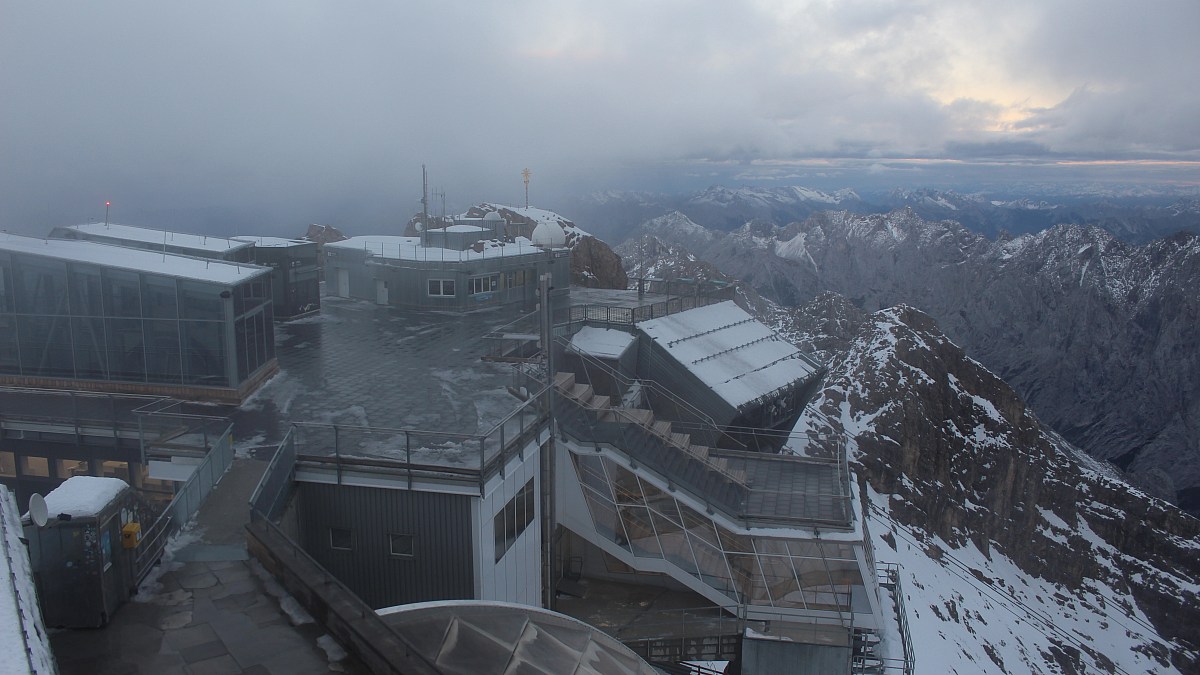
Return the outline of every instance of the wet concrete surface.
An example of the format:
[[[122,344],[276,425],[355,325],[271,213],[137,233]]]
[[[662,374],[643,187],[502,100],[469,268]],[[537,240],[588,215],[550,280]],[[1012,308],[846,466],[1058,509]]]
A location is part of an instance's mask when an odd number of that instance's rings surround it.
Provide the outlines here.
[[[332,661],[318,642],[325,631],[310,620],[297,626],[292,615],[305,619],[301,612],[282,608],[292,602],[281,588],[247,553],[241,532],[248,519],[247,501],[267,462],[244,457],[236,460],[206,501],[194,523],[182,533],[176,543],[189,542],[170,553],[145,582],[138,596],[120,608],[105,628],[60,630],[52,632],[51,644],[62,675],[199,675],[216,674],[275,675],[368,672],[355,660]]]

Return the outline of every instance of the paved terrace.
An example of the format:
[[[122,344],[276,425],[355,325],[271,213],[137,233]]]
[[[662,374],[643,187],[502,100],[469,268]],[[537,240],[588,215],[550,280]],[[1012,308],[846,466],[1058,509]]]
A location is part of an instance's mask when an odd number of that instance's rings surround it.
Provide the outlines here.
[[[235,432],[248,443],[262,446],[277,445],[292,422],[386,429],[411,429],[467,435],[485,433],[521,404],[506,389],[513,382],[510,365],[481,361],[485,348],[483,335],[514,320],[520,312],[499,308],[466,314],[419,312],[376,306],[369,302],[325,296],[321,314],[278,325],[275,331],[280,372],[242,405],[235,415]],[[389,456],[381,444],[380,455]]]

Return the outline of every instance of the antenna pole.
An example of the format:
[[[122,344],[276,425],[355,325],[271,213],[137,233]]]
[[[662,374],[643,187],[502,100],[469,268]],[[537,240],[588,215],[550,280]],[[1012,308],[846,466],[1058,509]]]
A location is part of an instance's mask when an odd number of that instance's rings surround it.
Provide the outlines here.
[[[525,167],[522,172],[525,190],[525,208],[528,209],[529,207],[529,185],[531,174],[531,170]]]
[[[429,223],[428,204],[428,187],[427,174],[425,165],[422,165],[423,197],[422,195],[422,228],[427,231]]]
[[[109,210],[111,203],[111,202],[106,200],[106,202],[105,206],[106,206],[105,225],[106,229],[108,226],[109,214]]]

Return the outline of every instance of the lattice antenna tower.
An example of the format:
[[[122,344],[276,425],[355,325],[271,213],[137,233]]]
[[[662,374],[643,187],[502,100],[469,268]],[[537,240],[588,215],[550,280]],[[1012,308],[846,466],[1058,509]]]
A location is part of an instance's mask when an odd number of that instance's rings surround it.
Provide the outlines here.
[[[529,184],[531,176],[531,172],[529,168],[524,168],[522,174],[525,191],[525,208],[529,209]]]

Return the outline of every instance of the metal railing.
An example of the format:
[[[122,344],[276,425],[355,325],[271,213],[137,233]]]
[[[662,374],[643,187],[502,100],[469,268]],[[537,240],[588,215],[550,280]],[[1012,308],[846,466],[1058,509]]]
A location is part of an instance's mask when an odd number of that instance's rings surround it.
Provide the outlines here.
[[[279,495],[279,486],[290,483],[294,478],[296,465],[323,466],[333,470],[340,479],[347,472],[365,472],[388,475],[408,480],[410,488],[415,477],[435,475],[452,480],[475,483],[483,495],[486,481],[497,473],[503,476],[507,463],[515,457],[522,457],[526,447],[548,424],[549,412],[544,390],[527,391],[527,398],[486,432],[479,434],[461,434],[405,428],[368,427],[317,423],[294,422],[273,457],[258,489],[273,495]],[[275,507],[263,510],[277,516]],[[256,492],[255,499],[263,497]]]
[[[392,654],[370,639],[360,639],[364,636],[352,627],[350,619],[372,623],[377,631],[386,632],[405,647],[403,651],[405,660],[415,660],[423,672],[441,672],[398,632],[394,630],[368,605],[352,590],[320,564],[278,526],[254,507],[251,503],[251,520],[254,525],[262,527],[274,534],[273,542],[261,541],[281,564],[290,565],[294,575],[298,563],[302,563],[305,568],[313,570],[320,576],[320,584],[309,584],[309,593],[299,594],[302,599],[309,600],[307,610],[320,617],[323,625],[328,629],[329,614],[337,614],[359,639],[353,640],[352,644],[356,651],[366,651],[370,655],[358,654],[359,658],[370,663],[381,664],[394,664],[396,654]],[[331,589],[336,589],[339,596],[338,604],[330,603],[329,612],[316,612],[311,599],[315,596],[320,596],[327,601]],[[399,674],[393,667],[388,671]]]
[[[668,403],[674,414],[674,418],[666,418],[674,424],[687,425],[690,431],[702,431],[712,438],[715,445],[717,439],[722,439],[736,449],[744,449],[746,446],[728,433],[708,415],[663,385],[652,379],[644,379],[628,377],[591,355],[580,352],[574,352],[585,365],[583,375],[589,379],[588,384],[594,384],[591,380],[592,370],[601,372],[617,386],[622,397],[636,389],[644,400],[645,406],[660,417],[663,402]],[[563,338],[557,338],[558,344],[565,348],[570,342]],[[660,399],[657,412],[654,407],[654,398]]]
[[[232,463],[234,454],[232,442],[232,423],[225,419],[225,429],[213,443],[202,461],[198,464],[190,477],[177,491],[173,499],[155,522],[143,535],[135,563],[135,581],[139,585],[160,557],[168,538],[186,524],[198,510],[214,487],[221,479]]]
[[[879,585],[891,591],[895,605],[896,619],[903,654],[901,658],[878,656],[873,657],[880,664],[872,670],[864,669],[854,671],[864,673],[900,673],[904,675],[912,675],[915,669],[915,654],[911,640],[911,633],[907,619],[907,614],[904,604],[904,595],[899,573],[899,565],[895,563],[878,563],[876,568]]]
[[[293,428],[288,430],[275,453],[269,462],[260,481],[253,491],[249,501],[251,512],[251,519],[264,518],[273,522],[279,518],[286,506],[294,485],[295,467],[297,460],[296,446]]]

